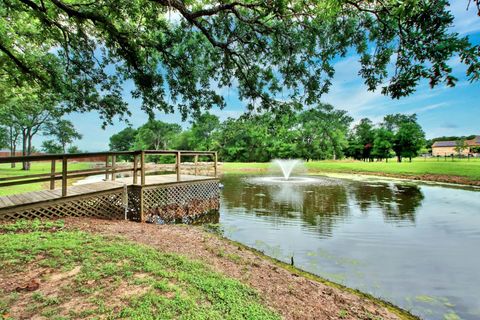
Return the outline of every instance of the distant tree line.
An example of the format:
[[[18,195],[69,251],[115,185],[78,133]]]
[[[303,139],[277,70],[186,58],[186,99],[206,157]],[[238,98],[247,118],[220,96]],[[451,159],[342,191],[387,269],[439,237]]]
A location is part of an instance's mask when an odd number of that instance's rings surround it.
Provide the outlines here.
[[[415,115],[394,114],[385,116],[382,123],[376,124],[365,118],[352,128],[353,118],[345,111],[336,109],[328,104],[320,104],[316,107],[298,111],[268,112],[257,114],[245,114],[236,119],[229,118],[221,123],[218,117],[207,112],[192,119],[190,128],[184,130],[178,125],[152,119],[137,129],[129,127],[111,136],[109,146],[112,151],[143,149],[217,150],[222,161],[237,162],[269,161],[275,158],[301,158],[307,161],[313,160],[336,159],[347,157],[366,161],[387,160],[395,155],[399,162],[405,157],[410,159],[418,155],[425,145],[425,135]]]
[[[73,141],[82,137],[75,129],[73,123],[62,118],[66,115],[66,110],[64,109],[59,96],[50,92],[46,92],[35,86],[29,87],[9,87],[0,85],[1,90],[0,93],[0,148],[5,148],[9,150],[11,155],[15,155],[20,150],[22,155],[27,156],[37,151],[34,147],[32,141],[35,136],[42,135],[52,138],[43,142],[42,147],[42,151],[49,153],[79,152],[78,148],[72,145]],[[23,162],[22,169],[30,170],[30,162]],[[12,167],[15,167],[15,163],[12,163]]]
[[[374,125],[371,120],[367,118],[361,119],[360,123],[350,131],[348,139],[348,146],[345,152],[346,156],[359,160],[369,161],[385,159],[387,161],[394,153],[399,163],[404,158],[409,158],[410,160],[414,157],[418,156],[425,145],[425,135],[420,125],[418,124],[416,115],[392,114],[394,115],[386,115],[381,123]]]

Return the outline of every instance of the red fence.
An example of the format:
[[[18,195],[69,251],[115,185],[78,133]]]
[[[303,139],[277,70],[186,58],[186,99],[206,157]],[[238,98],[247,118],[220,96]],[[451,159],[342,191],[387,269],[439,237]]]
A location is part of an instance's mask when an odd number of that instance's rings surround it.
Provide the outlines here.
[[[83,157],[72,160],[79,162],[105,162],[106,160],[106,156],[94,156],[90,157]],[[11,151],[0,151],[0,158],[3,158],[12,156],[10,152]],[[43,153],[33,153],[30,155],[35,156],[40,156],[47,155],[49,154]],[[22,152],[21,151],[17,151],[16,153],[15,151],[15,156],[23,156]]]

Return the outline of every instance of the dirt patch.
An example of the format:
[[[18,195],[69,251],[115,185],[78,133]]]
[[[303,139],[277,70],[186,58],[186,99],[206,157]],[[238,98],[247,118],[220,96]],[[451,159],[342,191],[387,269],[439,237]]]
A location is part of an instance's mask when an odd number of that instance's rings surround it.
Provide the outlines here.
[[[141,295],[149,290],[150,286],[133,285],[124,281],[117,283],[109,283],[109,279],[103,279],[99,282],[93,281],[89,284],[91,288],[100,287],[104,290],[91,293],[93,294],[89,297],[75,291],[79,284],[75,282],[75,277],[80,273],[81,267],[77,266],[66,272],[59,272],[54,269],[40,267],[32,262],[24,272],[10,273],[0,272],[0,294],[11,297],[12,301],[8,315],[0,315],[0,319],[6,318],[11,319],[46,319],[52,316],[59,317],[84,317],[100,306],[94,304],[95,299],[101,295],[101,300],[110,308],[115,309],[127,304],[127,300],[134,296]],[[32,282],[36,285],[30,290]]]
[[[67,218],[65,227],[106,235],[120,235],[134,241],[154,247],[161,251],[175,253],[205,262],[216,271],[237,279],[256,289],[261,295],[268,306],[278,311],[285,319],[402,319],[397,314],[376,302],[354,293],[311,280],[280,267],[270,260],[262,258],[256,253],[209,233],[198,227],[179,225],[158,225],[137,223],[122,221],[111,221],[88,218]]]
[[[405,179],[420,181],[426,181],[446,183],[475,186],[480,186],[480,180],[473,180],[467,177],[447,175],[429,174],[421,174],[417,175],[409,174],[402,174],[392,173],[361,171],[338,171],[338,173],[352,174],[369,175],[385,177]],[[321,174],[322,172],[331,173],[334,171],[327,171],[315,170],[311,173]]]

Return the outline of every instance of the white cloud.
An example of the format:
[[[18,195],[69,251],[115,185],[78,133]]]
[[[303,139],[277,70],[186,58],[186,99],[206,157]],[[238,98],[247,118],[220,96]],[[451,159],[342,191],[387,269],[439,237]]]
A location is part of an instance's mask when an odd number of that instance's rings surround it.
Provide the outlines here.
[[[450,12],[455,16],[453,31],[457,32],[462,35],[474,33],[480,31],[480,17],[478,17],[476,7],[472,0],[468,12],[467,9],[468,0],[455,0],[451,1]]]

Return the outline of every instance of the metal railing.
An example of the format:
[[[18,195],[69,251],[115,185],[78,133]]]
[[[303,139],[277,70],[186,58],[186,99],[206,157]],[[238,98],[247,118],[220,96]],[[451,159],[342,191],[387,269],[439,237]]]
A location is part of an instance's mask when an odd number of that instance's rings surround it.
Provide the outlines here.
[[[211,151],[168,150],[138,150],[136,151],[121,151],[67,154],[57,154],[7,157],[0,157],[0,164],[5,163],[41,162],[50,161],[51,165],[50,173],[3,177],[0,177],[0,188],[4,187],[34,183],[45,182],[50,182],[50,190],[54,190],[56,181],[61,180],[62,197],[67,196],[68,181],[69,179],[86,177],[96,175],[105,174],[106,181],[110,175],[112,182],[118,173],[132,172],[133,178],[133,184],[138,184],[138,173],[140,173],[140,184],[145,186],[146,180],[146,155],[170,155],[175,157],[175,172],[177,181],[181,181],[181,160],[182,156],[194,157],[195,175],[197,174],[197,165],[199,156],[204,156],[213,158],[214,178],[218,175],[217,167],[218,163],[217,156],[217,152]],[[86,158],[92,158],[94,157],[105,157],[105,167],[68,171],[68,163],[70,160]],[[133,166],[125,168],[117,166],[117,156],[128,156],[133,157]],[[57,161],[61,161],[62,165],[61,171],[56,170]]]

